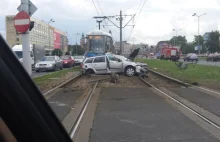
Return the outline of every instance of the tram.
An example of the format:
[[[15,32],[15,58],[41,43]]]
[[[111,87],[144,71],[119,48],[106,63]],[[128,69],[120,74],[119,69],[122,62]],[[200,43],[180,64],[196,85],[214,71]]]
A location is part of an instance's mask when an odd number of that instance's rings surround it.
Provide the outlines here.
[[[90,57],[99,55],[103,55],[108,52],[114,53],[114,48],[112,35],[109,33],[99,30],[95,30],[89,33],[87,33],[86,38],[86,50],[85,57]]]

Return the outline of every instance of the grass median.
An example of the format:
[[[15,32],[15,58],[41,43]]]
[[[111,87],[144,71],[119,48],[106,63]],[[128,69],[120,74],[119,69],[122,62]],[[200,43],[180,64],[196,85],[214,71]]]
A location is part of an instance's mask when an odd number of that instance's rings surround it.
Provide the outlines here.
[[[61,78],[61,77],[66,75],[67,73],[72,72],[79,72],[80,70],[80,68],[78,67],[73,67],[75,68],[66,69],[54,72],[52,72],[48,74],[38,77],[34,78],[33,79],[36,84],[36,85],[40,85],[46,83],[44,82],[48,82],[50,79],[57,78]]]
[[[150,68],[155,70],[156,71],[160,72],[177,79],[181,80],[185,82],[191,83],[196,82],[202,85],[209,86],[218,86],[219,89],[220,87],[220,67],[214,66],[209,66],[194,64],[189,64],[187,68],[188,69],[180,69],[173,63],[175,62],[164,60],[159,60],[141,59],[136,59],[136,61],[141,62],[147,63]]]

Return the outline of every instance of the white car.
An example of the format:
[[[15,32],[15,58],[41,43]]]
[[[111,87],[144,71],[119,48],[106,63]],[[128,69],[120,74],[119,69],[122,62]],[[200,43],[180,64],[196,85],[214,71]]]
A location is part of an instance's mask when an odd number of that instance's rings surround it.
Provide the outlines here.
[[[88,74],[104,74],[112,72],[119,73],[126,73],[124,74],[130,77],[135,75],[136,74],[142,74],[144,69],[141,68],[141,66],[134,62],[130,61],[123,60],[116,57],[115,55],[111,54],[105,54],[107,55],[98,56],[87,58],[84,60],[82,65],[81,65],[83,73]]]
[[[79,65],[83,62],[84,58],[84,56],[73,56],[75,63],[74,61],[75,65]]]
[[[128,61],[133,62],[131,60],[123,56],[119,55],[113,55],[116,57],[120,59],[126,61]],[[141,66],[142,68],[147,69],[147,67],[148,67],[146,63],[144,63],[136,62],[136,64]]]

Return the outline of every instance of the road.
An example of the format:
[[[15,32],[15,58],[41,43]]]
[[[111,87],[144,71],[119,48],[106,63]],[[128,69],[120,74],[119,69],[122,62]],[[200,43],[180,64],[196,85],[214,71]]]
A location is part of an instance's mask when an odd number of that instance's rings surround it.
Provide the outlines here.
[[[203,60],[199,60],[197,63],[197,64],[211,66],[216,66],[220,67],[220,62],[214,62]],[[180,59],[180,61],[183,61],[183,59]]]
[[[212,135],[198,125],[187,116],[182,113],[170,103],[166,102],[163,98],[159,96],[149,88],[106,88],[102,89],[101,94],[97,108],[96,113],[95,119],[93,124],[92,131],[90,137],[90,142],[97,142],[106,141],[104,142],[119,141],[133,142],[146,141],[156,142],[163,141],[188,141],[190,142],[197,141],[201,142],[206,141],[210,141],[217,142],[218,140]]]
[[[38,77],[51,73],[55,72],[54,71],[50,71],[38,72],[32,71],[32,73],[31,77],[33,78]],[[70,69],[68,68],[62,68],[65,70],[66,69]],[[59,70],[58,69],[58,71],[59,71]]]
[[[32,71],[32,73],[31,77],[33,78],[37,77],[51,73],[52,72],[38,72]]]

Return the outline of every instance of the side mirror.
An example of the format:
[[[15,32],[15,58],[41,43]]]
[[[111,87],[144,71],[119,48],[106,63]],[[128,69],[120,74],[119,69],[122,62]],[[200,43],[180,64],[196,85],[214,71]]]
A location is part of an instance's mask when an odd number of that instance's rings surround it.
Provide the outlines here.
[[[119,60],[118,58],[118,62],[121,62],[120,58]]]

